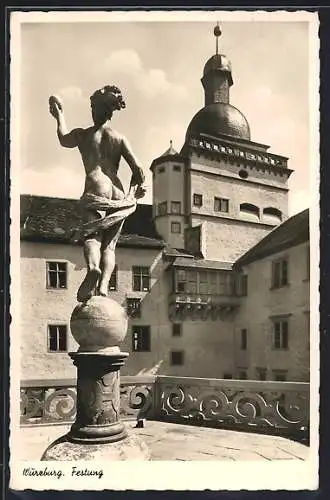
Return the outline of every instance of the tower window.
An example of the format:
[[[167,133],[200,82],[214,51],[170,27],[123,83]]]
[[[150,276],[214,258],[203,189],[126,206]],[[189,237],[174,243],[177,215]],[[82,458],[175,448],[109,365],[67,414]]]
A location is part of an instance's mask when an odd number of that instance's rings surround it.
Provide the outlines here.
[[[164,166],[160,166],[158,169],[158,173],[164,173],[165,171],[165,167]]]
[[[172,201],[171,204],[171,213],[178,214],[182,213],[181,212],[181,202],[177,201]]]
[[[132,326],[132,348],[133,352],[149,352],[151,347],[150,328],[150,326],[138,326],[134,325],[136,326]]]
[[[282,215],[281,211],[273,207],[268,207],[263,210],[264,220],[266,222],[274,223],[276,224],[280,223],[282,219]]]
[[[150,289],[150,271],[149,267],[135,266],[132,267],[133,277],[133,291],[149,291]]]
[[[244,203],[240,205],[240,216],[246,219],[253,221],[259,221],[259,208],[256,206],[252,204],[246,203]]]
[[[172,336],[181,336],[182,334],[182,325],[179,323],[175,323],[173,324],[172,325]]]
[[[177,234],[181,233],[181,223],[179,222],[171,222],[171,233]]]
[[[275,322],[274,323],[274,348],[277,349],[288,349],[288,321],[286,320],[279,320]]]
[[[158,204],[158,215],[166,215],[167,213],[167,201],[165,201]]]
[[[203,198],[202,194],[194,194],[193,197],[193,205],[199,207],[201,207],[203,204]]]
[[[117,264],[116,264],[110,278],[108,290],[111,291],[116,291],[117,289],[117,274],[118,268]]]
[[[67,288],[67,262],[53,262],[49,261],[46,263],[47,269],[47,288],[54,289]]]
[[[67,352],[67,325],[48,325],[48,352]]]
[[[285,258],[281,260],[275,261],[272,264],[272,288],[280,288],[280,287],[288,285],[288,262]]]
[[[173,165],[173,171],[180,172],[181,172],[181,166],[179,165]]]
[[[228,213],[229,211],[229,200],[227,199],[214,197],[214,211],[219,212]]]
[[[184,363],[184,352],[182,351],[171,351],[171,365],[183,365]]]

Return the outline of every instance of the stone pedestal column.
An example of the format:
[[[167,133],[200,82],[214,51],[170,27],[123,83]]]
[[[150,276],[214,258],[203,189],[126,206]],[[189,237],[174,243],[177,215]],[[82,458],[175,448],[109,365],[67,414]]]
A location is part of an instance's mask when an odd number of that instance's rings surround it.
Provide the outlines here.
[[[118,346],[113,344],[122,341],[126,334],[127,326],[126,314],[122,307],[113,300],[103,297],[93,297],[87,303],[76,307],[71,318],[71,332],[80,345],[79,351],[69,354],[77,368],[77,410],[76,419],[69,432],[50,445],[44,453],[41,460],[106,460],[149,459],[149,451],[144,443],[140,440],[138,436],[128,432],[120,418],[120,369],[129,353],[121,352]]]
[[[123,424],[120,420],[120,377],[119,370],[128,354],[121,352],[111,354],[83,353],[69,353],[78,369],[77,386],[77,413],[76,420],[67,437],[74,442],[86,442],[91,443],[114,442],[125,438],[127,433]]]

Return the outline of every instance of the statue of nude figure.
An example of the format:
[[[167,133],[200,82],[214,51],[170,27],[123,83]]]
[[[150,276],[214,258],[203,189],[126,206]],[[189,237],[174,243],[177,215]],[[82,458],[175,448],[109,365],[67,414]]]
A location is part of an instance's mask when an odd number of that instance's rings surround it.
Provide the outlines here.
[[[80,128],[74,129],[68,132],[65,121],[62,103],[56,96],[49,97],[49,108],[50,112],[57,122],[57,134],[61,146],[68,148],[78,147],[85,170],[86,175],[84,191],[81,200],[93,198],[107,203],[120,205],[120,201],[115,202],[110,200],[124,200],[125,196],[124,189],[117,175],[121,156],[125,159],[132,172],[129,194],[133,196],[136,204],[136,198],[142,198],[146,192],[142,186],[145,179],[143,172],[126,138],[112,129],[110,121],[114,110],[119,110],[126,107],[121,92],[116,86],[106,86],[94,92],[90,99],[92,116],[94,125],[85,129]],[[95,293],[107,297],[109,283],[115,264],[115,248],[124,222],[125,216],[121,219],[115,216],[116,222],[106,229],[98,230],[87,235],[84,239],[84,255],[87,266],[87,274],[79,288],[76,299],[80,302],[85,302]],[[83,222],[90,225],[100,219],[102,213],[98,210],[85,208],[83,212]],[[111,214],[111,211],[104,210],[103,215]]]

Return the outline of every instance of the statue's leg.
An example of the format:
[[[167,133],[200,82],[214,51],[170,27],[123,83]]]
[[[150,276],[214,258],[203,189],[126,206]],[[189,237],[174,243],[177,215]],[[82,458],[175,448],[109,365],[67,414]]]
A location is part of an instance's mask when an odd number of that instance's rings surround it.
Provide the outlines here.
[[[77,300],[80,302],[84,302],[90,299],[94,293],[98,283],[101,273],[100,267],[101,253],[102,234],[96,232],[95,234],[88,236],[84,242],[84,255],[87,267],[87,273],[77,292]],[[84,221],[89,222],[99,218],[99,214],[91,212],[87,212],[84,217]]]
[[[102,246],[101,251],[102,251],[101,260],[102,275],[101,275],[99,287],[99,294],[103,296],[107,296],[108,292],[109,282],[113,271],[115,266],[115,251],[116,245],[122,229],[124,222],[124,220],[109,228],[104,234],[102,242]]]

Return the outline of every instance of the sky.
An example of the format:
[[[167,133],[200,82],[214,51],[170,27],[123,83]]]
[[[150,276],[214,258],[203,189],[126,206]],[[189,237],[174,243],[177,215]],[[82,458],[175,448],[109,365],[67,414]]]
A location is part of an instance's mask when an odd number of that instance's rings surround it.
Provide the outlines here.
[[[217,20],[215,16],[201,22],[184,21],[176,22],[85,22],[21,23],[21,36],[19,80],[20,98],[19,121],[20,189],[22,193],[75,198],[81,197],[84,184],[84,172],[78,150],[61,148],[56,137],[56,123],[48,109],[48,97],[54,94],[62,98],[68,128],[91,126],[89,97],[97,89],[107,84],[113,84],[120,87],[127,105],[126,109],[113,113],[112,126],[127,137],[146,174],[147,194],[143,202],[151,203],[152,196],[152,178],[149,169],[153,159],[161,155],[168,147],[171,139],[176,150],[182,147],[186,130],[193,116],[204,104],[204,92],[200,81],[205,61],[216,52],[213,30]],[[226,21],[221,23],[222,35],[219,40],[219,50],[231,59],[234,84],[231,88],[230,102],[245,115],[250,125],[252,141],[268,144],[271,152],[289,157],[289,167],[295,171],[290,178],[289,214],[293,215],[308,206],[310,198],[309,165],[309,43],[307,22]],[[129,178],[129,170],[123,161],[119,174],[126,185]]]

